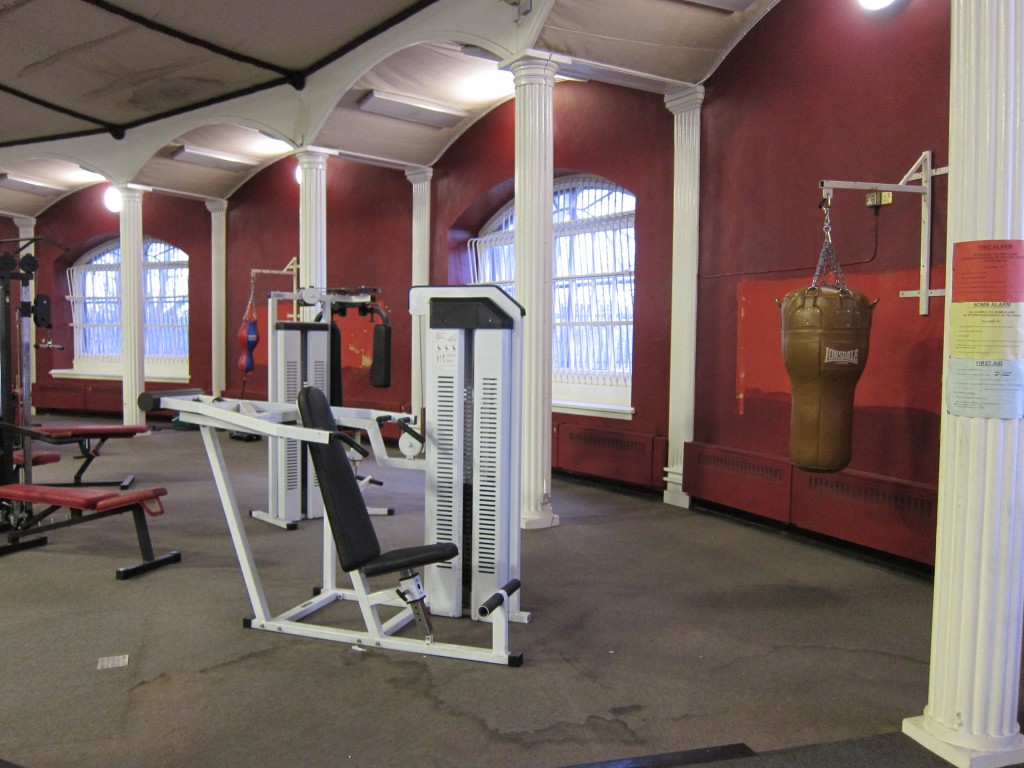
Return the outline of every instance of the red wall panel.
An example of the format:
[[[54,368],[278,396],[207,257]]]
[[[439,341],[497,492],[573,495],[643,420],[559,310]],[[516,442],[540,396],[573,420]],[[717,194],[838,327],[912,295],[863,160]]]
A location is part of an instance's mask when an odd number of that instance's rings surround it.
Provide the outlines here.
[[[862,12],[856,4],[787,0],[774,8],[742,41],[708,82],[702,117],[702,142],[696,441],[785,456],[788,442],[789,389],[782,370],[778,310],[770,298],[810,282],[823,241],[819,180],[898,182],[925,149],[933,151],[935,166],[945,165],[947,152],[949,8],[946,4],[912,0],[900,14],[881,19]],[[874,314],[871,356],[855,400],[853,469],[931,485],[936,481],[941,377],[942,302],[933,298],[929,316],[916,315],[916,299],[899,298],[899,290],[915,288],[920,246],[918,196],[896,194],[894,204],[877,212],[865,206],[863,192],[837,191],[832,206],[833,241],[849,285],[882,298]],[[945,177],[937,177],[932,232],[933,287],[941,287],[945,247]]]
[[[554,88],[554,162],[557,174],[588,173],[599,175],[625,187],[637,196],[633,406],[636,412],[632,421],[619,421],[555,413],[554,421],[567,428],[573,425],[612,434],[643,434],[646,439],[667,437],[672,237],[673,119],[661,96],[595,83],[562,82]],[[432,282],[443,284],[467,282],[465,244],[501,206],[513,198],[514,148],[514,104],[508,101],[486,116],[454,143],[434,167],[433,192]],[[558,468],[601,476],[604,468],[618,461],[615,452],[591,446],[587,451],[567,451],[555,446]],[[625,481],[661,488],[664,451],[648,455],[645,466],[631,471]],[[651,480],[637,481],[636,472]]]
[[[37,354],[37,388],[34,402],[41,408],[79,408],[109,412],[120,412],[121,381],[65,380],[58,383],[48,374],[52,368],[71,368],[73,359],[73,343],[69,303],[64,299],[68,292],[65,273],[68,266],[93,247],[119,236],[119,219],[104,207],[102,197],[107,185],[98,184],[62,199],[37,218],[35,235],[50,238],[68,247],[67,254],[50,244],[38,243],[35,251],[41,263],[37,278],[37,292],[50,294],[53,304],[54,343],[64,345],[64,350],[40,350]],[[211,355],[209,286],[210,282],[210,219],[204,203],[148,192],[143,198],[143,235],[169,242],[190,255],[190,294],[196,298],[190,302],[190,381],[187,386],[210,389]]]

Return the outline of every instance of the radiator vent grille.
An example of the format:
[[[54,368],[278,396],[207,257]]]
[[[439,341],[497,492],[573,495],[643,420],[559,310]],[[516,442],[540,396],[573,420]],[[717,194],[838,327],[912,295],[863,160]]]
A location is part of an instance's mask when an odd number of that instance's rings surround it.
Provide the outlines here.
[[[815,493],[840,497],[864,504],[896,511],[900,513],[925,517],[936,517],[936,503],[934,499],[903,492],[895,488],[875,485],[861,481],[849,480],[842,477],[825,477],[811,476],[808,483],[808,490]]]
[[[569,432],[569,442],[581,446],[611,450],[623,453],[629,453],[643,455],[647,454],[649,447],[649,440],[636,440],[607,433],[601,433],[579,430],[573,430]]]
[[[775,464],[771,464],[740,456],[709,453],[699,453],[697,460],[700,467],[737,474],[775,483],[781,483],[784,478],[784,473],[781,467]]]

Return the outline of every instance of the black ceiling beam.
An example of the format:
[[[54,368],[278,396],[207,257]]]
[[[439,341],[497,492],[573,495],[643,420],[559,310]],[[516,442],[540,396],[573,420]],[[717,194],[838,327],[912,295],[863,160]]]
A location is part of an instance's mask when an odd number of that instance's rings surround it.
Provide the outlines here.
[[[2,84],[0,84],[0,91],[49,110],[98,126],[98,130],[85,133],[95,133],[106,132],[111,134],[114,138],[119,139],[124,137],[124,128],[119,126],[39,98]]]
[[[303,72],[292,70],[234,51],[160,23],[102,0],[79,0],[81,2],[122,18],[158,33],[206,50],[225,58],[279,74],[290,85],[298,91],[304,88],[306,76]]]
[[[322,58],[303,70],[306,76],[310,75],[354,50],[366,42],[394,27],[428,7],[435,4],[438,0],[420,0],[410,7],[360,35],[340,48]]]
[[[120,140],[129,129],[286,84],[301,90],[307,77],[345,55],[371,39],[406,20],[438,0],[420,0],[405,10],[374,27],[320,60],[298,72],[276,67],[224,49],[163,26],[101,0],[79,0],[155,30],[203,47],[221,55],[280,73],[282,77],[232,92],[122,124],[115,124],[93,118],[50,103],[0,84],[0,90],[44,107],[95,124],[98,128],[9,141],[0,143],[0,149],[4,148],[107,133]]]

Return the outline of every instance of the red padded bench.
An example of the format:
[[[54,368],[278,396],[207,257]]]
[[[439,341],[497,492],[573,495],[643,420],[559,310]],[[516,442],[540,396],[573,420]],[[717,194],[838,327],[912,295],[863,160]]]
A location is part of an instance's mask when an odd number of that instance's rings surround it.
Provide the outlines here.
[[[135,479],[134,475],[129,475],[120,480],[108,481],[85,481],[82,476],[94,460],[98,457],[103,446],[109,439],[125,439],[149,432],[149,427],[144,425],[52,425],[36,427],[26,433],[35,439],[55,445],[74,444],[79,445],[80,455],[74,458],[85,459],[75,474],[73,483],[55,483],[50,485],[97,486],[119,486],[123,490],[130,488]]]
[[[38,466],[55,463],[61,461],[61,456],[59,453],[50,451],[33,451],[31,455],[31,466]],[[20,450],[14,450],[12,454],[13,461],[16,466],[24,466],[24,451]]]
[[[157,516],[163,514],[164,509],[160,498],[168,493],[164,487],[141,489],[127,493],[71,486],[57,486],[16,483],[0,486],[0,502],[4,503],[4,526],[8,544],[0,547],[0,556],[24,549],[41,546],[47,543],[46,532],[128,512],[132,513],[143,561],[137,564],[116,569],[116,579],[123,580],[181,560],[181,553],[174,550],[155,557],[151,543],[146,515]],[[60,509],[68,509],[68,519],[47,522],[48,518]],[[44,507],[40,512],[33,512],[34,505]]]

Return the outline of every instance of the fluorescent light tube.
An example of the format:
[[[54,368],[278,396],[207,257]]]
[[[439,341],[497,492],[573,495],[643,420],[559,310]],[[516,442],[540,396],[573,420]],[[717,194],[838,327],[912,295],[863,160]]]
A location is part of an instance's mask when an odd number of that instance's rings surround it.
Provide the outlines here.
[[[436,128],[452,128],[468,116],[465,111],[432,102],[380,91],[372,90],[360,100],[359,107],[362,111],[403,120]]]
[[[66,187],[46,181],[4,172],[0,174],[0,187],[38,195],[49,196],[68,191]]]
[[[170,156],[175,160],[223,170],[236,171],[257,166],[259,161],[251,158],[219,151],[205,149],[188,145],[181,145],[171,151]]]

